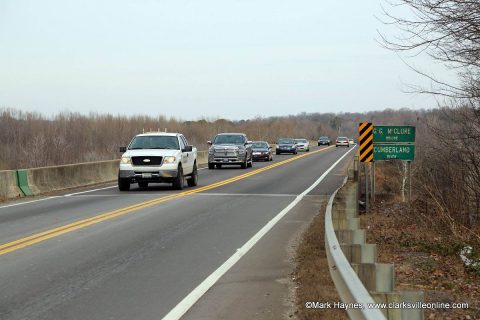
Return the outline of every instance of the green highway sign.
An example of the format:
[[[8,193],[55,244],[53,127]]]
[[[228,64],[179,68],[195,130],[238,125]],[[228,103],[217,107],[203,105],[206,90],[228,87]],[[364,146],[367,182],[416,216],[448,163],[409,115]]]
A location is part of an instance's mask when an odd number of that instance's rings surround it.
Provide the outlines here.
[[[413,161],[415,152],[415,146],[410,144],[374,144],[373,151],[374,161],[385,160],[392,160],[396,159],[409,161]]]
[[[373,134],[373,140],[374,144],[377,143],[411,143],[415,142],[415,126],[380,126],[374,125]]]

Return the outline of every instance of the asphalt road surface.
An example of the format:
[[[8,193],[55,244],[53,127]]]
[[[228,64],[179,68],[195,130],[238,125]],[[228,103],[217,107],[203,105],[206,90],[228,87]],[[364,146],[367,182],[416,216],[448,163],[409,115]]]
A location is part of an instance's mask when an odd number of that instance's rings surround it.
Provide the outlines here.
[[[170,186],[158,184],[146,189],[140,189],[134,184],[130,192],[121,192],[113,185],[100,188],[60,194],[49,197],[19,202],[0,204],[0,319],[129,319],[170,319],[249,318],[247,309],[259,299],[245,299],[246,287],[233,292],[218,286],[231,280],[239,284],[243,282],[239,266],[248,269],[249,280],[256,277],[254,266],[271,263],[264,257],[273,256],[282,239],[289,239],[299,226],[282,227],[281,222],[287,221],[294,211],[304,211],[311,216],[316,209],[305,201],[310,196],[328,196],[340,185],[342,178],[336,170],[353,158],[353,148],[313,147],[309,153],[274,156],[274,162],[255,162],[254,167],[245,170],[234,167],[199,171],[199,187],[172,192]],[[271,270],[264,266],[261,277],[276,277],[274,265]]]

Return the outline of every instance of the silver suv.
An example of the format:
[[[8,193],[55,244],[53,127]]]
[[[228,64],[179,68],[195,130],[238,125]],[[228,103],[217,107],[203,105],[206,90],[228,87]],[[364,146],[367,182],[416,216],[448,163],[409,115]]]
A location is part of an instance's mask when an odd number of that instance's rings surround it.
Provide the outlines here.
[[[253,161],[252,158],[252,142],[248,140],[247,136],[242,133],[220,133],[213,140],[207,142],[210,146],[208,153],[208,169],[220,168],[223,165],[239,165],[244,169],[252,166]]]
[[[182,134],[176,133],[168,133],[154,132],[136,135],[127,147],[121,147],[119,152],[124,152],[119,165],[118,184],[119,190],[124,191],[129,191],[131,183],[137,183],[142,188],[146,188],[150,182],[161,183],[172,183],[173,189],[183,189],[186,178],[189,186],[196,186],[198,182],[197,159],[197,149],[190,145]]]

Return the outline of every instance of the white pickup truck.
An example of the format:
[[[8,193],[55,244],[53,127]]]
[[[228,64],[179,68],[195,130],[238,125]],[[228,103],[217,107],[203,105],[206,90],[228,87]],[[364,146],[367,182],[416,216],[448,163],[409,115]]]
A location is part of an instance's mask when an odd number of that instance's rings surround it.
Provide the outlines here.
[[[122,191],[129,191],[131,183],[138,183],[140,188],[147,188],[149,183],[171,183],[174,189],[181,190],[184,186],[184,180],[186,179],[189,186],[196,186],[198,182],[197,157],[197,149],[190,145],[182,134],[176,133],[172,133],[152,132],[138,135],[133,138],[128,147],[121,147],[120,150],[123,154],[120,161],[118,179],[118,188]]]

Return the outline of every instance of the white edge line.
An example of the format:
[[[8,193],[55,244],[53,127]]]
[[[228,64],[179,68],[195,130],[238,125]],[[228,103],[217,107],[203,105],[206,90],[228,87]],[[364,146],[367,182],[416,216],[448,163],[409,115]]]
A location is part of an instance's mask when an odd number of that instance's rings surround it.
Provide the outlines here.
[[[87,193],[96,191],[108,189],[115,188],[117,187],[117,185],[113,185],[115,186],[111,186],[102,188],[93,189],[80,192],[72,193],[64,195],[62,196],[65,197],[69,197],[75,195]]]
[[[117,187],[115,186],[112,186],[108,187],[89,190],[81,192],[73,193],[65,195],[53,196],[48,197],[34,200],[16,203],[3,206],[0,206],[0,209],[16,206],[28,204],[38,202],[52,199],[57,198],[65,197],[69,197],[74,195],[86,193],[95,191],[107,189]]]
[[[267,233],[294,207],[302,200],[302,198],[318,185],[336,165],[354,149],[352,148],[341,157],[329,168],[308,188],[299,195],[286,207],[272,219],[229,258],[217,269],[211,274],[181,301],[167,314],[161,320],[179,320],[204,294],[233,266]]]
[[[55,198],[58,198],[62,196],[50,196],[50,197],[39,199],[23,202],[16,203],[8,205],[2,206],[1,205],[0,209],[10,207],[22,205],[36,202],[43,201]]]

